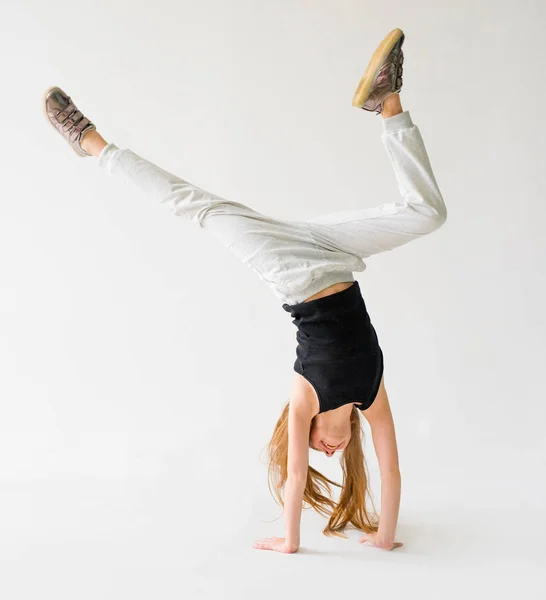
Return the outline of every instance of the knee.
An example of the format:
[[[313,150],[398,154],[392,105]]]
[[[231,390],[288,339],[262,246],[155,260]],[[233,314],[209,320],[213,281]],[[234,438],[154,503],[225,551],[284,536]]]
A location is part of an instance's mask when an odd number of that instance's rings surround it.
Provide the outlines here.
[[[432,209],[425,219],[425,225],[427,233],[431,233],[439,228],[446,222],[447,218],[447,210],[444,204],[437,206]]]
[[[436,215],[434,219],[435,223],[435,229],[437,229],[443,225],[447,220],[447,210],[444,204],[443,206],[436,210]]]

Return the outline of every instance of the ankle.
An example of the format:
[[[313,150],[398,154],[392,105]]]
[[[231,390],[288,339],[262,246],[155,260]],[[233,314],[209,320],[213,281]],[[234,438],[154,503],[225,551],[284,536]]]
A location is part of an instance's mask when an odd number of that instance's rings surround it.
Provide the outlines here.
[[[84,134],[84,135],[80,142],[80,145],[83,150],[93,156],[98,156],[107,144],[103,137],[95,130],[92,130]]]
[[[398,92],[395,92],[384,99],[381,115],[384,118],[388,118],[400,114],[403,110],[400,99],[400,96]]]

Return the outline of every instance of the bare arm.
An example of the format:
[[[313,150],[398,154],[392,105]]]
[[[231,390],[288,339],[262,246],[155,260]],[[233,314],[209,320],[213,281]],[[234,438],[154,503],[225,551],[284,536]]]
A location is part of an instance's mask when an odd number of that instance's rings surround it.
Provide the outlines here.
[[[284,501],[285,527],[285,537],[287,547],[294,552],[300,547],[300,527],[303,498],[308,472],[310,423],[312,419],[312,407],[304,398],[294,397],[290,402],[288,422],[288,474],[285,486]]]
[[[319,410],[318,398],[312,391],[311,385],[303,379],[301,375],[295,373],[294,384],[291,394],[288,415],[287,479],[285,483],[283,497],[285,524],[285,537],[264,538],[254,543],[252,547],[286,553],[296,553],[300,545],[300,534],[301,514],[303,506],[303,497],[307,480],[309,460],[309,437],[312,418]]]
[[[394,424],[386,391],[382,382],[378,395],[369,409],[362,412],[370,424],[373,442],[379,464],[381,477],[381,509],[379,527],[375,541],[375,545],[388,549],[393,549],[398,518],[401,492],[401,479],[399,467],[398,455]]]

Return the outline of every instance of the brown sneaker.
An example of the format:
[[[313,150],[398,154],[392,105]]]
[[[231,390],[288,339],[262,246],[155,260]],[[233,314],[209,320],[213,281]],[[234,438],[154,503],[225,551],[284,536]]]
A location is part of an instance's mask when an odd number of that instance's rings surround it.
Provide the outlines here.
[[[92,156],[81,147],[81,142],[84,135],[91,130],[96,130],[95,125],[79,111],[71,99],[63,90],[55,86],[48,89],[45,93],[43,99],[43,107],[44,113],[49,121],[69,143],[72,148],[79,156],[83,157]]]
[[[364,74],[353,97],[352,105],[368,111],[375,111],[378,115],[382,112],[383,102],[387,96],[400,91],[402,87],[403,53],[401,49],[405,36],[401,29],[396,29],[391,31],[381,42],[372,56]]]

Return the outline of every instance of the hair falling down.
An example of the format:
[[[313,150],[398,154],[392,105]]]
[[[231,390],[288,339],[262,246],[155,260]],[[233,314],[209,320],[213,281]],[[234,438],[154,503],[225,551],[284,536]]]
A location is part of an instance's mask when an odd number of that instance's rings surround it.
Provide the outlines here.
[[[354,407],[351,416],[351,439],[342,454],[340,461],[343,473],[343,484],[332,481],[309,465],[308,470],[303,502],[330,520],[323,531],[324,535],[348,538],[343,532],[348,527],[368,533],[378,531],[378,519],[368,487],[368,477],[363,448],[363,431],[358,407]],[[287,402],[275,426],[272,437],[268,445],[268,481],[270,491],[277,502],[284,508],[283,489],[287,479],[288,437],[288,424],[289,402]],[[338,502],[332,499],[332,485],[341,488]],[[372,504],[373,512],[369,513],[366,506],[367,500]]]

